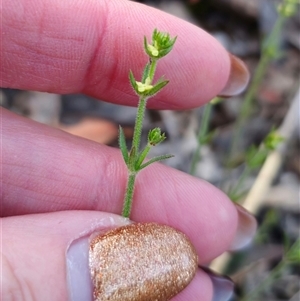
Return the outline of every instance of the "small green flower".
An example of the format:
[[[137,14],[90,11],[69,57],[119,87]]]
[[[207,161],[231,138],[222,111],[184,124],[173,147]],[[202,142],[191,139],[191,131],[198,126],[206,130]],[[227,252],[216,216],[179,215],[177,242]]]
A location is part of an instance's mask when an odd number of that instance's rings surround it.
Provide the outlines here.
[[[273,129],[267,136],[264,140],[263,142],[265,146],[268,150],[275,150],[277,147],[284,139],[280,134]]]
[[[288,18],[289,17],[293,16],[297,11],[297,3],[299,6],[300,2],[299,0],[284,0],[283,3],[278,6],[278,12],[283,16]]]
[[[172,49],[177,37],[176,37],[172,39],[169,34],[169,33],[160,32],[156,29],[155,29],[152,35],[152,44],[149,44],[146,37],[144,37],[144,48],[148,56],[153,59],[159,59],[168,54]]]
[[[141,93],[148,91],[150,91],[153,87],[154,86],[146,84],[136,81],[138,91]]]
[[[169,81],[161,79],[154,85],[151,84],[151,80],[148,78],[146,78],[145,83],[137,81],[135,79],[132,72],[131,70],[129,74],[130,82],[134,90],[139,96],[148,97],[153,96],[160,91],[163,87],[167,85]]]
[[[159,50],[155,47],[157,46],[153,46],[149,44],[147,44],[147,49],[151,54],[153,57],[157,57],[159,54]]]
[[[152,146],[158,145],[160,143],[166,139],[165,133],[161,133],[161,129],[159,128],[155,128],[151,130],[150,129],[148,136],[148,143]]]

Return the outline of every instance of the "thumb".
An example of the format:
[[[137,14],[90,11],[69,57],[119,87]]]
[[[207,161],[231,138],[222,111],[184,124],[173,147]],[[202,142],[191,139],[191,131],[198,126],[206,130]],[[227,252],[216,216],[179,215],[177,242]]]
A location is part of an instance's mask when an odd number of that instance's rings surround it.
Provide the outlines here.
[[[89,257],[90,237],[94,237],[96,233],[104,233],[114,228],[129,224],[128,220],[114,214],[92,211],[63,211],[51,213],[36,214],[2,218],[2,266],[2,300],[35,301],[39,300],[48,301],[93,301],[93,289],[89,265]],[[172,300],[176,301],[191,300],[199,300],[210,301],[212,294],[212,284],[208,275],[199,269],[190,285]],[[124,254],[128,261],[130,265],[130,254]],[[118,277],[119,273],[115,271]]]
[[[52,213],[39,214],[2,218],[2,236],[2,259],[3,267],[2,300],[39,301],[63,301],[70,300],[75,301],[92,300],[92,288],[88,262],[88,237],[95,231],[105,231],[127,224],[128,220],[116,215],[101,212],[83,211],[64,211]]]

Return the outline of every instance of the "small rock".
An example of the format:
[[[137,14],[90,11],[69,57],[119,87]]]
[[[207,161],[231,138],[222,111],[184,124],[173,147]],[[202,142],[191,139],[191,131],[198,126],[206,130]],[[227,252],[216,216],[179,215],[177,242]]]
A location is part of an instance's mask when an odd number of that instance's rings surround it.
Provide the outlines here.
[[[140,301],[144,300],[151,301],[167,301],[184,289],[188,285],[195,275],[198,265],[198,259],[194,248],[185,235],[170,227],[153,223],[147,223],[143,224],[133,224],[114,229],[103,235],[99,235],[93,238],[90,244],[89,261],[94,289],[94,297],[96,301]]]

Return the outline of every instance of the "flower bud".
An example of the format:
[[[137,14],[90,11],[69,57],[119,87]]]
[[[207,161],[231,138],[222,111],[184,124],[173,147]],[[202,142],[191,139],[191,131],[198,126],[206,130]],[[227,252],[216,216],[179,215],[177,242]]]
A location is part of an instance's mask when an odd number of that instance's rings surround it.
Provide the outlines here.
[[[155,128],[151,130],[150,129],[148,136],[148,143],[153,146],[157,145],[166,139],[165,133],[161,133],[161,129],[159,128]]]
[[[144,47],[145,51],[150,58],[155,59],[159,59],[168,54],[172,49],[177,37],[176,37],[172,39],[169,34],[170,33],[165,33],[157,31],[157,29],[155,29],[152,35],[152,44],[149,44],[146,37],[144,37]]]

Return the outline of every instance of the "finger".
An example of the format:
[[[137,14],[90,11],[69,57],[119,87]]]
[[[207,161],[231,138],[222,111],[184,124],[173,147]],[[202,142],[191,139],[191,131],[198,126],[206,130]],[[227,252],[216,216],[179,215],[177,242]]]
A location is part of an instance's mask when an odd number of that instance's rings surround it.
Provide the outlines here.
[[[127,224],[128,221],[117,216],[100,212],[82,211],[65,211],[61,212],[4,218],[2,222],[3,232],[3,248],[2,252],[3,270],[2,296],[20,300],[32,300],[55,301],[69,300],[76,301],[92,301],[92,287],[88,261],[88,247],[89,236],[96,231],[104,232],[111,228]],[[204,272],[199,270],[192,282],[185,290],[172,300],[176,301],[195,300],[211,301],[212,285],[210,278]]]
[[[152,8],[131,1],[111,0],[113,1],[57,0],[33,1],[20,0],[7,2],[2,9],[2,54],[1,77],[3,87],[43,91],[58,93],[75,93],[82,92],[103,100],[121,104],[135,106],[137,102],[136,98],[129,84],[128,73],[131,68],[136,77],[140,76],[147,59],[142,48],[144,35],[150,36],[155,26],[160,30],[169,32],[173,36],[178,35],[174,50],[158,64],[157,78],[164,74],[170,80],[170,84],[149,103],[149,107],[175,109],[192,108],[205,103],[219,93],[229,96],[239,93],[245,86],[249,78],[248,71],[243,63],[229,54],[215,39],[199,28],[184,21]]]
[[[126,168],[119,151],[57,130],[16,115],[3,109],[2,118],[3,122],[2,141],[5,146],[2,151],[2,216],[74,209],[97,210],[119,214],[121,213],[127,177]],[[233,244],[235,236],[243,237],[237,230],[238,220],[240,216],[236,208],[224,194],[210,184],[160,164],[155,164],[141,172],[137,180],[131,218],[136,221],[153,221],[170,225],[180,230],[189,236],[201,256],[201,263],[207,262],[223,252]],[[252,236],[255,230],[255,222],[252,217],[246,229],[251,229]],[[247,237],[251,237],[244,227],[239,227]]]

